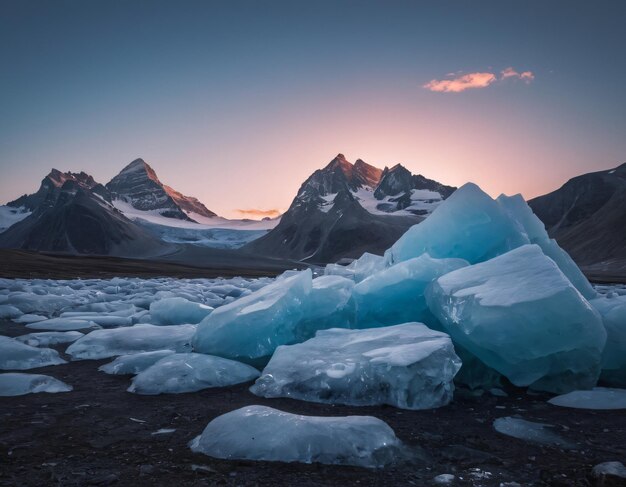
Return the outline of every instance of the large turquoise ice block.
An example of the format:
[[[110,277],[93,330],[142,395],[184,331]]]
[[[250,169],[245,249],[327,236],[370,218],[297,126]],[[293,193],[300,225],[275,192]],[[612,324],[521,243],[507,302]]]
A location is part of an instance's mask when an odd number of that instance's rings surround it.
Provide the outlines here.
[[[500,205],[473,183],[467,183],[456,191],[447,199],[424,221],[411,227],[385,254],[385,260],[389,266],[427,253],[434,258],[461,258],[473,264],[487,260],[529,242],[528,238],[520,232],[519,226]]]
[[[428,309],[424,296],[425,289],[436,278],[449,272],[468,265],[467,261],[460,259],[434,259],[424,254],[418,257],[402,262],[378,272],[360,282],[355,286],[353,294],[357,312],[356,327],[361,328],[392,325],[413,321],[423,322],[432,327],[437,327],[437,323]]]
[[[553,261],[544,254],[539,246],[530,243],[486,262],[459,269],[439,278],[428,287],[426,295],[429,308],[456,342],[518,386],[532,386],[537,389],[560,392],[593,387],[599,377],[601,356],[607,338],[600,316],[564,275]]]
[[[278,348],[251,391],[259,396],[270,397],[286,397],[315,402],[355,405],[379,405],[386,404],[406,409],[425,409],[443,406],[451,401],[454,389],[453,379],[461,365],[448,335],[442,332],[434,331],[419,323],[406,323],[400,325],[362,330],[331,329],[319,331],[315,337],[303,343]]]
[[[297,326],[307,317],[312,286],[312,272],[308,269],[304,271],[289,274],[251,294],[216,309],[200,323],[192,342],[194,351],[252,363],[257,363],[269,357],[279,345],[293,343],[306,333]]]
[[[521,195],[518,194],[513,196],[508,196],[502,195],[498,197],[497,201],[508,214],[512,218],[520,225],[520,230],[525,233],[530,243],[536,244],[540,246],[544,253],[554,261],[569,280],[581,293],[587,299],[592,299],[598,295],[582,272],[566,251],[560,248],[556,241],[548,236],[545,226],[537,216],[532,211]]]

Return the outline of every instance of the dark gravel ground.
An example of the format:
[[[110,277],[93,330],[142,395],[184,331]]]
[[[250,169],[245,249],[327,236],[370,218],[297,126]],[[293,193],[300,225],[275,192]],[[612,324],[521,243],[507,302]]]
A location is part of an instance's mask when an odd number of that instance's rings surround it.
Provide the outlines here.
[[[443,408],[425,411],[409,411],[388,407],[353,407],[324,405],[284,399],[261,399],[248,392],[249,384],[177,395],[143,396],[127,393],[130,377],[109,376],[96,370],[105,361],[83,361],[28,371],[49,374],[74,386],[72,393],[34,394],[18,397],[0,398],[0,486],[160,485],[304,486],[321,485],[431,485],[435,475],[450,473],[456,476],[455,485],[500,485],[507,482],[517,482],[522,485],[591,485],[591,468],[602,461],[626,461],[626,411],[585,411],[559,408],[546,403],[547,395],[526,395],[522,390],[508,389],[509,397],[497,397],[487,394],[477,397],[458,389],[453,403]],[[216,416],[250,404],[267,405],[294,413],[335,416],[355,414],[375,416],[387,422],[411,450],[408,460],[380,471],[353,467],[219,460],[191,452],[187,445]],[[554,425],[554,431],[577,447],[569,450],[526,442],[497,433],[492,426],[494,419],[506,416],[518,416],[525,419]],[[0,334],[15,336],[25,332],[23,326],[0,321]],[[160,428],[176,428],[174,434],[152,435]]]

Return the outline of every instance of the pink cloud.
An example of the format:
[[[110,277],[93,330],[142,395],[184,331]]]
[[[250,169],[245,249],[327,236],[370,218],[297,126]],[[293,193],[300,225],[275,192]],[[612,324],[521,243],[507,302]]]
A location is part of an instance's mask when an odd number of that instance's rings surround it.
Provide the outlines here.
[[[511,67],[508,67],[501,71],[501,79],[513,78],[522,80],[529,84],[535,77],[533,72],[529,71],[524,71],[520,73]]]
[[[529,83],[535,79],[534,72],[529,71],[517,72],[513,67],[508,67],[501,71],[499,78],[495,73],[487,72],[476,72],[463,75],[458,75],[450,72],[446,75],[448,79],[440,79],[442,80],[433,79],[422,87],[434,92],[453,93],[462,92],[469,89],[476,89],[485,88],[497,82],[510,78],[519,79]]]
[[[241,215],[247,218],[261,218],[268,217],[273,218],[277,217],[281,215],[281,211],[277,209],[262,210],[260,209],[236,209],[235,211]]]
[[[422,86],[430,91],[439,92],[461,92],[470,89],[485,88],[497,80],[496,76],[492,73],[484,72],[476,72],[463,75],[452,79],[438,80],[434,79]]]

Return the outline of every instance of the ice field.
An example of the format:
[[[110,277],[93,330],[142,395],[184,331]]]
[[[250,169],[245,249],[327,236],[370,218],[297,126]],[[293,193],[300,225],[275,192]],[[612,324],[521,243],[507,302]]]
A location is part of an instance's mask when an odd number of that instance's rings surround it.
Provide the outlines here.
[[[591,286],[571,258],[549,236],[521,197],[491,198],[474,185],[467,184],[442,203],[427,220],[411,228],[382,256],[366,254],[346,267],[331,263],[326,267],[287,272],[277,278],[173,279],[0,280],[0,318],[24,326],[22,337],[0,337],[0,396],[42,392],[72,393],[70,387],[54,379],[54,366],[70,361],[112,359],[100,368],[101,373],[136,376],[129,380],[128,392],[146,395],[184,393],[250,382],[252,393],[265,398],[285,397],[310,402],[359,406],[389,405],[401,409],[441,408],[454,400],[455,388],[495,390],[507,385],[556,394],[553,405],[604,410],[625,408],[622,387],[626,387],[626,286]],[[192,448],[215,457],[347,464],[374,467],[388,464],[402,446],[388,426],[375,418],[355,417],[318,418],[295,415],[251,404],[249,408],[226,414],[211,422]],[[507,417],[493,425],[499,433],[556,444],[548,426]],[[237,433],[244,427],[257,432],[276,430],[283,449],[268,441],[251,443],[249,435]],[[46,366],[47,376],[28,374],[27,370]]]

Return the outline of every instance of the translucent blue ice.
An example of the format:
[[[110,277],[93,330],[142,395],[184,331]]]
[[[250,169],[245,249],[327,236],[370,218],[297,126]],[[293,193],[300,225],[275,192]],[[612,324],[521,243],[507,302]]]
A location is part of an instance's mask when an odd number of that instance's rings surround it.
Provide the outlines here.
[[[462,364],[455,353],[450,338],[445,333],[434,331],[419,323],[407,323],[401,325],[363,330],[332,329],[319,331],[314,338],[300,344],[279,347],[263,371],[262,375],[250,389],[254,394],[266,397],[286,397],[315,402],[355,405],[377,405],[386,404],[406,409],[425,409],[443,406],[451,401],[454,389],[453,379]]]
[[[370,416],[321,417],[296,415],[264,406],[254,406],[241,408],[218,417],[209,423],[201,435],[194,439],[190,445],[193,451],[205,454],[216,458],[290,462],[352,465],[371,468],[382,467],[396,460],[403,446],[387,423]]]
[[[606,340],[606,334],[599,315],[569,281],[552,260],[545,256],[538,245],[525,245],[486,262],[459,269],[436,279],[427,290],[427,301],[431,310],[454,340],[487,365],[504,375],[516,385],[556,392],[562,392],[593,387],[599,377],[601,356]]]

